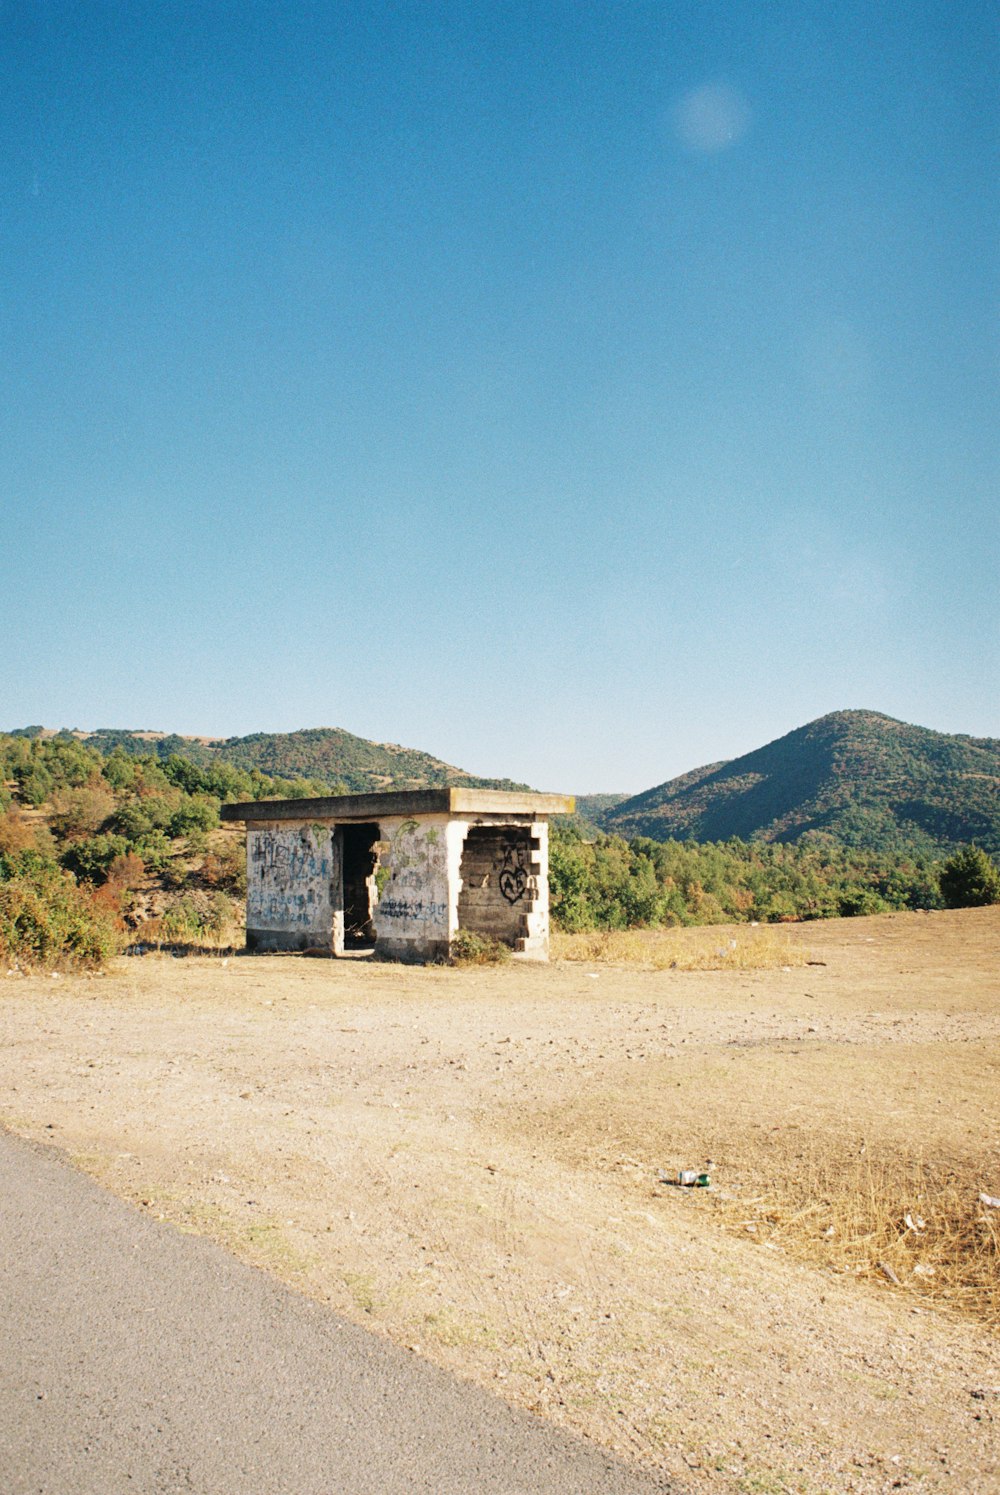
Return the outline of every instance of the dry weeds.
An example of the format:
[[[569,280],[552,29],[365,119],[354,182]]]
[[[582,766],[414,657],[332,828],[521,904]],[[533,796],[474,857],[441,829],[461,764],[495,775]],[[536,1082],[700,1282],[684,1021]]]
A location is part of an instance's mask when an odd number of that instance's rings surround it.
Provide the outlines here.
[[[719,1209],[730,1227],[756,1235],[762,1244],[777,1243],[800,1258],[830,1271],[886,1281],[920,1298],[977,1317],[993,1329],[1000,1328],[1000,1209],[983,1205],[981,1166],[967,1161],[951,1166],[914,1159],[889,1151],[847,1156],[830,1147],[814,1151],[762,1193],[746,1198],[728,1196],[719,1200]]]
[[[629,965],[656,971],[672,970],[689,971],[761,970],[799,966],[808,963],[808,951],[786,933],[767,926],[711,926],[669,930],[604,930],[569,933],[556,932],[552,939],[552,959],[591,963]]]

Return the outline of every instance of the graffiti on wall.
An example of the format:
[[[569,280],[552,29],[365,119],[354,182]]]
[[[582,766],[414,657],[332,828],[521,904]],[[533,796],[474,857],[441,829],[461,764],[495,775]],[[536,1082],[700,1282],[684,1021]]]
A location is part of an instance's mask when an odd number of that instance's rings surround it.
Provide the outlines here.
[[[498,878],[499,891],[508,903],[513,904],[517,902],[523,897],[528,886],[529,876],[527,865],[527,846],[523,843],[514,843],[506,847]]]
[[[256,834],[250,859],[251,869],[261,881],[267,879],[279,886],[288,885],[329,876],[329,858],[318,851],[307,831],[299,832],[292,836],[268,830]]]
[[[315,893],[310,890],[305,894],[269,894],[254,901],[252,912],[259,927],[284,929],[292,927],[310,928],[313,924],[316,905]]]
[[[266,829],[252,834],[248,860],[248,922],[259,928],[284,930],[322,928],[327,918],[331,861],[329,853],[305,827],[294,831]]]
[[[447,903],[430,900],[388,897],[381,900],[378,906],[378,916],[394,920],[424,923],[438,923],[444,920],[447,914]]]
[[[411,818],[402,821],[381,844],[382,865],[391,873],[374,912],[376,928],[396,939],[407,938],[424,939],[446,935],[448,926],[447,880],[447,850],[441,827],[424,825]]]

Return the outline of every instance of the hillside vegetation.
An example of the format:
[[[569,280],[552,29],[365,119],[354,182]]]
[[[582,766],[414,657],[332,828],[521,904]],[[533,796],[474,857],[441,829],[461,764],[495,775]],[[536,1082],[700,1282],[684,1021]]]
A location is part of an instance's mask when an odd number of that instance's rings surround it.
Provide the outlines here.
[[[786,844],[807,837],[875,853],[945,854],[973,840],[995,856],[1000,852],[1000,741],[945,734],[903,723],[878,713],[854,710],[829,714],[737,759],[699,768],[619,803],[596,817],[603,829],[628,837],[687,838],[702,842],[742,839]]]
[[[325,730],[233,740],[216,750],[202,740],[118,732],[85,734],[30,729],[0,736],[0,957],[26,965],[66,962],[96,965],[130,943],[212,946],[242,942],[246,880],[244,839],[241,830],[219,826],[223,802],[312,797],[336,792],[407,788],[452,782],[512,788],[508,781],[475,780],[422,753],[372,744],[348,734]],[[323,770],[306,777],[296,764]]]
[[[287,733],[258,733],[225,739],[185,738],[175,734],[102,728],[90,733],[63,731],[55,735],[33,726],[10,735],[38,740],[74,739],[105,754],[116,751],[139,757],[151,756],[164,762],[177,754],[200,766],[227,764],[250,773],[258,772],[276,779],[312,779],[320,786],[316,792],[365,792],[414,789],[451,785],[507,789],[526,788],[510,780],[477,777],[419,750],[371,741],[337,728],[304,729]]]
[[[26,965],[57,962],[99,963],[139,935],[150,941],[213,943],[240,937],[246,867],[241,835],[219,828],[219,807],[223,800],[310,796],[326,787],[314,781],[274,779],[224,763],[197,764],[176,754],[162,761],[150,754],[135,757],[118,746],[107,755],[70,736],[42,739],[0,734],[0,956]]]
[[[0,734],[0,957],[28,964],[62,961],[99,962],[129,942],[211,945],[242,943],[246,853],[240,831],[220,826],[220,807],[225,801],[312,797],[344,786],[321,777],[279,777],[199,751],[163,755],[142,738],[115,742],[107,752],[73,734],[43,735]],[[840,844],[829,833],[776,844],[736,838],[710,843],[605,834],[578,817],[553,826],[550,871],[553,924],[566,931],[614,930],[739,921],[769,923],[942,905],[941,864],[927,849],[886,850]],[[987,903],[1000,897],[1000,874],[981,850],[971,848],[946,865],[945,901],[950,904]]]
[[[626,838],[600,833],[590,837],[575,824],[554,827],[550,852],[550,893],[554,926],[567,931],[655,928],[732,922],[771,923],[941,907],[940,864],[930,855],[908,852],[872,852],[828,842],[772,845],[733,838],[725,842],[659,841],[644,837]]]

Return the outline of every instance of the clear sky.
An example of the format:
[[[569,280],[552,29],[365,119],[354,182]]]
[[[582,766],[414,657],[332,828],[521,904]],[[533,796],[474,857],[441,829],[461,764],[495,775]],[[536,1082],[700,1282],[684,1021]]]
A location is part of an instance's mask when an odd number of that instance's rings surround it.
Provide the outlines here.
[[[991,0],[767,0],[421,0],[257,3],[7,0],[0,4],[0,551],[1,725],[116,726],[227,735],[325,725],[425,749],[471,770],[570,791],[638,790],[700,764],[746,751],[830,710],[862,706],[945,731],[1000,736],[998,480],[998,12]]]

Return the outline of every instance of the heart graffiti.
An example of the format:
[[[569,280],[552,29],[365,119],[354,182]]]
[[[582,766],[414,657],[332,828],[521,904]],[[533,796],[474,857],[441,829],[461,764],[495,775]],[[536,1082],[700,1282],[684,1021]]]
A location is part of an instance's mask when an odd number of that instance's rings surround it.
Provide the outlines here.
[[[520,858],[520,852],[517,852],[517,860],[515,860],[515,850],[509,847],[505,854],[504,863],[499,875],[498,883],[501,894],[511,905],[523,897],[528,882],[527,872]]]

